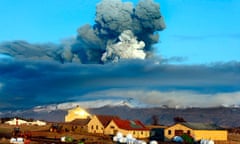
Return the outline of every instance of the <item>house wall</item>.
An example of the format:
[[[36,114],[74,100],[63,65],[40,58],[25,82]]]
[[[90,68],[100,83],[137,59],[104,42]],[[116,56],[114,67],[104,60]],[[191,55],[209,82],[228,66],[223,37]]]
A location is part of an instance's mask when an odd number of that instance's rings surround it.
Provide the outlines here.
[[[107,126],[104,131],[104,134],[109,135],[116,135],[116,134],[119,130],[118,126],[112,121],[107,125]]]
[[[94,117],[89,121],[88,126],[88,132],[91,133],[98,133],[103,134],[104,132],[104,127],[101,123],[96,116],[92,116]]]
[[[70,122],[76,119],[86,119],[90,117],[91,115],[88,113],[83,109],[79,107],[76,107],[76,108],[69,110],[68,109],[68,113],[65,117],[65,122]]]
[[[131,135],[135,138],[148,138],[150,135],[150,131],[148,130],[127,130],[119,128],[112,120],[105,129],[104,133],[108,135],[116,135],[117,132],[121,132],[125,137],[128,134],[133,134]]]
[[[75,124],[62,124],[64,125],[60,125],[62,126],[62,130],[66,132],[87,132],[88,130],[87,131],[87,126],[82,126]]]
[[[227,136],[228,134],[226,130],[194,130],[194,138],[197,140],[203,139],[216,140],[220,140],[225,141],[227,140]]]
[[[177,125],[174,125],[164,130],[164,132],[165,138],[170,139],[172,139],[175,135],[175,131],[178,130],[182,130],[183,133],[187,133],[191,135],[191,136],[195,138],[195,140],[205,139],[216,140],[227,140],[227,135],[228,135],[226,130],[193,130],[185,126],[180,124],[175,124]]]
[[[131,130],[133,137],[138,138],[149,138],[150,134],[150,131],[148,130],[133,130],[132,132]]]
[[[130,130],[118,129],[118,132],[121,132],[125,137],[127,134],[131,134],[134,138],[141,138],[139,139],[144,138],[149,138],[150,132],[149,130]]]
[[[19,119],[17,120],[15,117],[14,119],[10,121],[6,121],[5,123],[11,125],[17,125],[15,124],[22,125],[29,125],[29,122]]]
[[[181,130],[184,132],[182,133],[187,133],[191,135],[192,137],[193,135],[193,130],[187,127],[180,124],[177,124],[172,126],[168,128],[167,127],[164,131],[164,134],[167,139],[172,139],[175,135],[175,131],[177,130]]]

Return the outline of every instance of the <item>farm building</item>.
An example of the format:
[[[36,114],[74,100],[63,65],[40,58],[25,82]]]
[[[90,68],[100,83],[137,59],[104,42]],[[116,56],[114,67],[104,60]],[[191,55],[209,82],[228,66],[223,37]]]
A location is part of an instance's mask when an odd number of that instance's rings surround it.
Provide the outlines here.
[[[29,123],[27,121],[16,118],[13,119],[5,122],[5,124],[14,125],[26,125]]]
[[[85,110],[84,109],[79,107],[78,105],[77,107],[69,110],[68,109],[68,113],[65,117],[65,122],[70,122],[76,119],[89,119],[91,116],[91,114],[90,114]]]
[[[104,133],[110,135],[116,135],[117,132],[119,132],[126,136],[126,135],[130,134],[135,138],[148,138],[149,136],[150,130],[143,125],[139,120],[127,120],[117,119],[113,119],[108,125],[105,129]]]
[[[83,132],[87,132],[88,128],[87,130],[87,125],[90,120],[91,119],[76,119],[70,122],[64,122],[52,123],[52,124],[49,130],[51,132],[76,132],[80,133]]]
[[[27,121],[16,118],[13,119],[5,122],[5,124],[14,125],[32,125],[41,126],[45,126],[47,123],[43,121],[38,120],[29,122]]]
[[[88,128],[87,130],[87,124],[88,124],[90,120],[89,118],[87,119],[76,119],[68,123],[64,123],[63,127],[64,131],[79,132],[87,132]]]
[[[105,115],[94,115],[91,119],[88,124],[88,132],[91,133],[95,133],[104,134],[104,130],[110,122],[111,120],[116,119],[121,119],[117,116]]]
[[[217,140],[223,141],[227,140],[227,136],[228,134],[227,130],[222,129],[216,126],[211,124],[197,123],[192,123],[185,122],[181,123],[178,123],[171,126],[165,129],[164,132],[165,137],[170,140],[171,139],[175,136],[180,136],[184,134],[187,134],[193,137],[197,141],[202,139]]]
[[[164,141],[165,140],[164,131],[167,127],[168,126],[160,125],[147,125],[149,126],[145,126],[150,129],[150,133],[149,140],[162,141]]]
[[[43,121],[37,120],[29,123],[31,123],[31,125],[43,126],[47,125],[47,123]]]

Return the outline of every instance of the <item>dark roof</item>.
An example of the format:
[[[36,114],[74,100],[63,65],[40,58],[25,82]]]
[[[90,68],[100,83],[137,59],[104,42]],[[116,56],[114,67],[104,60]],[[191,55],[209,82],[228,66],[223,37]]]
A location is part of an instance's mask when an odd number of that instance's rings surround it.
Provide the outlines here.
[[[213,124],[203,123],[197,123],[183,122],[184,123],[179,123],[185,126],[194,130],[222,130],[224,129],[218,126]]]
[[[117,116],[109,115],[96,115],[96,116],[100,122],[101,122],[104,127],[105,127],[109,124],[111,120],[116,119],[121,119]]]
[[[168,126],[162,125],[146,125],[148,126],[144,126],[150,129],[156,129],[154,128],[160,129],[164,129],[168,128]]]
[[[127,130],[149,130],[149,129],[145,127],[143,123],[140,122],[142,121],[136,120],[127,120],[115,119],[113,120],[118,127],[119,128]]]
[[[90,118],[88,119],[76,119],[70,122],[72,124],[83,126],[87,125],[90,120]]]

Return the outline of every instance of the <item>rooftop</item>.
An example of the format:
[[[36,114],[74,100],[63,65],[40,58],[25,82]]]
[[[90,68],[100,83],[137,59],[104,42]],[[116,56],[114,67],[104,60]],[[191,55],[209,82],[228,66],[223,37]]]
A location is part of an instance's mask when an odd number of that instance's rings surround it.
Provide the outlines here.
[[[222,130],[224,129],[214,124],[204,123],[196,123],[186,122],[182,122],[184,123],[179,123],[194,130]]]
[[[149,129],[145,127],[144,124],[143,124],[138,120],[133,120],[135,121],[129,120],[115,119],[113,120],[118,127],[122,129],[129,130],[147,130]]]
[[[111,120],[116,119],[121,119],[117,116],[111,115],[96,115],[96,116],[100,122],[101,122],[104,127],[105,127],[109,124]]]

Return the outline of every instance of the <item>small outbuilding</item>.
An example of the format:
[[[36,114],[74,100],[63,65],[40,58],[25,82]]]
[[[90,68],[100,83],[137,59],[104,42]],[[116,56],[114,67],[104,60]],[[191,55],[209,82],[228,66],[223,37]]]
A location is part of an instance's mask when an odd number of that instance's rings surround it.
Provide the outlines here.
[[[27,121],[16,118],[13,119],[5,122],[5,124],[14,125],[28,125],[28,122]]]
[[[42,126],[46,126],[48,124],[46,122],[38,120],[32,122],[28,122],[32,124],[30,125]]]

